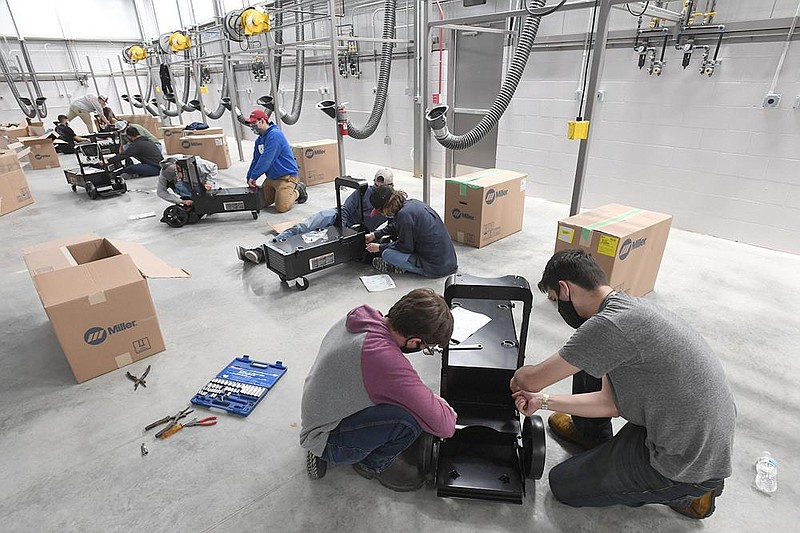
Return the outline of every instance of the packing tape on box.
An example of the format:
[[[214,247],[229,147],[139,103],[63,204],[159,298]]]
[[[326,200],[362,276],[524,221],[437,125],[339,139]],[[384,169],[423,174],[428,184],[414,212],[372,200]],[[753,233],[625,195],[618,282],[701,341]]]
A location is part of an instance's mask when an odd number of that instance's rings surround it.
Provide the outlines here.
[[[100,291],[91,294],[87,296],[88,301],[90,305],[94,305],[106,302],[106,297],[104,291]]]
[[[581,234],[579,242],[580,246],[588,247],[591,243],[591,234],[593,230],[621,221],[628,219],[645,211],[644,209],[636,208],[616,216],[595,223],[587,226],[581,229]]]
[[[122,354],[115,357],[115,361],[118,368],[129,365],[133,362],[131,354],[128,351]]]
[[[506,173],[506,170],[496,169],[487,169],[477,176],[467,179],[452,178],[447,180],[447,182],[459,183],[459,195],[466,196],[468,188],[478,188],[482,187],[481,185],[473,184],[473,182],[492,176]]]

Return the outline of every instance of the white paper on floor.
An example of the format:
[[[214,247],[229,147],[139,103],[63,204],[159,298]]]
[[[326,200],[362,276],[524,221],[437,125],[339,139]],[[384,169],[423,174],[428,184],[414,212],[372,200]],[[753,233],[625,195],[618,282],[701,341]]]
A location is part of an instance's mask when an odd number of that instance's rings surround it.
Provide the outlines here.
[[[366,289],[370,292],[376,292],[395,288],[396,286],[391,277],[387,274],[378,274],[380,275],[364,276],[359,276]]]
[[[153,212],[146,212],[148,213],[135,214],[128,217],[129,220],[137,220],[146,218],[155,217],[157,213]]]
[[[486,315],[468,310],[461,307],[456,307],[451,310],[454,318],[454,329],[451,338],[458,343],[462,342],[485,325],[491,321],[490,317]]]

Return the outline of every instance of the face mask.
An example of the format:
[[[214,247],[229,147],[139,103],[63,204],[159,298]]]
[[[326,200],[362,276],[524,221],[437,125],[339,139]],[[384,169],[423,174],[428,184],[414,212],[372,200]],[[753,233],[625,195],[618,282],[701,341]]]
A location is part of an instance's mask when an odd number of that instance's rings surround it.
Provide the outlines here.
[[[570,296],[569,301],[563,301],[559,299],[557,302],[559,314],[568,325],[577,330],[587,320],[579,315],[576,310]]]
[[[414,353],[419,352],[423,349],[421,347],[422,343],[418,342],[415,347],[409,347],[408,344],[408,338],[404,346],[400,348],[403,353],[406,354]]]
[[[252,124],[251,127],[252,132],[256,135],[260,135],[261,133],[261,132],[256,124]]]

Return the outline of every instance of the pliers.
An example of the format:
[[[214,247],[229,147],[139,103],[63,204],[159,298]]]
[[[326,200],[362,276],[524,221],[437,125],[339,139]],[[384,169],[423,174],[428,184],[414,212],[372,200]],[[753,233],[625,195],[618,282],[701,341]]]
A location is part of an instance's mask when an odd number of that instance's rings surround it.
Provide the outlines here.
[[[136,391],[140,385],[146,388],[146,383],[145,379],[151,369],[151,365],[148,365],[145,371],[140,378],[133,375],[129,372],[126,372],[126,377],[130,380],[134,382],[134,390]]]
[[[165,439],[181,430],[185,427],[198,426],[211,426],[217,424],[217,416],[211,416],[199,420],[195,418],[185,424],[177,423],[161,432],[161,436],[158,438]]]
[[[152,423],[145,427],[145,431],[152,429],[159,425],[167,423],[168,425],[158,433],[156,434],[156,438],[160,438],[160,437],[165,431],[169,429],[177,423],[177,421],[185,417],[189,414],[193,412],[190,406],[175,415],[170,416],[166,416],[159,420]]]

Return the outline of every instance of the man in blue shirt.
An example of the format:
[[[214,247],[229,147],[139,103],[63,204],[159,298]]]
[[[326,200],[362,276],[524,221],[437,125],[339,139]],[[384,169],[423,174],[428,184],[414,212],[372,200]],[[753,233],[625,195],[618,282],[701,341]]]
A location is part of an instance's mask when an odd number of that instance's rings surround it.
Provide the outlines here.
[[[387,168],[381,168],[375,173],[373,185],[368,187],[363,197],[363,222],[367,231],[372,232],[385,223],[387,219],[381,212],[375,212],[370,199],[373,191],[377,188],[385,185],[393,188],[393,172]],[[334,225],[339,221],[336,207],[317,212],[300,222],[278,234],[272,242]],[[344,227],[352,227],[361,223],[362,218],[359,214],[359,203],[358,190],[347,197],[342,204],[341,221]],[[264,245],[249,249],[239,246],[237,248],[237,254],[240,260],[261,263],[264,259]]]
[[[298,168],[290,146],[283,132],[269,120],[270,116],[267,111],[256,109],[250,115],[248,121],[254,133],[259,135],[255,142],[253,160],[247,174],[247,180],[250,187],[255,188],[257,179],[265,174],[266,178],[262,185],[266,207],[275,204],[276,211],[280,213],[287,212],[296,203],[304,203],[308,198],[304,184],[297,180]]]

